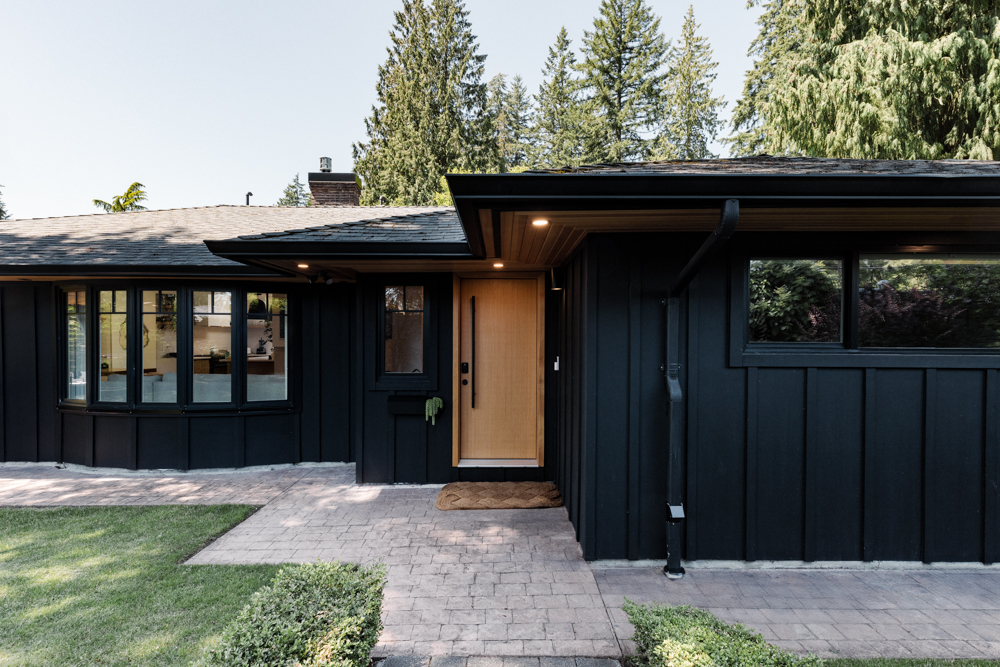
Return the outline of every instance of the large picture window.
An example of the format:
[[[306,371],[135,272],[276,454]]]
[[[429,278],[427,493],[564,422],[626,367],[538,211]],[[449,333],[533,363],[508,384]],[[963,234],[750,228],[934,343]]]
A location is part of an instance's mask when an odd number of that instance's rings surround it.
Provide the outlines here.
[[[247,296],[246,323],[246,393],[248,402],[284,400],[288,397],[287,380],[288,349],[287,310],[287,295],[255,292],[248,292]]]
[[[178,349],[177,328],[177,290],[143,290],[142,295],[142,380],[141,399],[143,403],[177,403],[177,353]]]
[[[66,334],[66,348],[67,356],[65,386],[67,400],[86,400],[87,358],[87,325],[86,294],[84,290],[65,292]]]
[[[862,254],[859,266],[859,346],[866,347],[1000,348],[1000,258],[967,256],[899,256]]]
[[[813,367],[877,367],[1000,368],[1000,255],[960,251],[920,253],[882,252],[839,246],[835,258],[822,258],[808,253],[771,257],[749,254],[733,264],[730,336],[730,363],[735,366]]]
[[[384,373],[423,374],[424,349],[424,288],[420,286],[385,286],[384,315]]]
[[[192,295],[193,311],[193,354],[192,359],[193,381],[193,403],[209,403],[230,402],[232,398],[232,356],[232,291],[194,291]]]
[[[102,290],[98,292],[100,343],[100,379],[98,400],[104,402],[123,403],[127,401],[128,333],[127,290]]]

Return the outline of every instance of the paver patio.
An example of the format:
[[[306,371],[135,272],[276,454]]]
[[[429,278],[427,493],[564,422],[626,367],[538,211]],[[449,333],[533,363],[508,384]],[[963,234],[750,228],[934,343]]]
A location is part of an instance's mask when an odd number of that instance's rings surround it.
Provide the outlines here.
[[[655,568],[610,569],[584,562],[565,509],[441,512],[433,507],[439,487],[355,486],[353,466],[300,467],[226,473],[98,474],[45,466],[0,466],[0,505],[13,506],[215,503],[263,504],[261,511],[195,556],[191,564],[220,563],[295,562],[334,559],[369,561],[381,558],[389,567],[384,630],[376,655],[453,656],[570,656],[617,657],[630,650],[631,628],[620,607],[625,596],[638,602],[691,604],[761,631],[768,640],[800,653],[813,652],[822,656],[955,657],[1000,657],[1000,572],[992,570],[765,570],[747,571],[690,569],[687,578],[670,582]]]

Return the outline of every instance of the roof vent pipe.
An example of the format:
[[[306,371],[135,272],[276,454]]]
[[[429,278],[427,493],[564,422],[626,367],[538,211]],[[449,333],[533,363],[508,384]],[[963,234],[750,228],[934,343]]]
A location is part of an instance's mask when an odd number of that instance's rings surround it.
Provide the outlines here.
[[[326,173],[330,173],[332,170],[332,162],[331,158],[327,157],[320,157],[320,171]]]

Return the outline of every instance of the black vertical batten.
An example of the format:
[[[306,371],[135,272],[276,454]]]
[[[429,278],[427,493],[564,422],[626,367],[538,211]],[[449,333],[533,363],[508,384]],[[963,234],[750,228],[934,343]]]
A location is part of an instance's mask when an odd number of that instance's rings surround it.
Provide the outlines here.
[[[634,560],[639,558],[640,517],[640,497],[643,491],[640,475],[641,437],[640,439],[642,398],[641,385],[641,368],[642,364],[641,349],[641,266],[634,247],[627,250],[629,275],[628,324],[629,347],[628,400],[628,420],[627,424],[628,440],[627,462],[628,516],[628,534],[627,557]]]
[[[758,463],[757,459],[758,411],[758,370],[755,366],[746,370],[746,451],[745,456],[746,492],[745,506],[746,510],[745,527],[745,560],[754,562],[757,558],[757,475]]]
[[[1000,453],[997,448],[1000,443],[1000,424],[998,420],[998,373],[997,369],[986,370],[985,388],[984,461],[984,475],[985,479],[984,496],[984,564],[991,564],[1000,560]]]
[[[864,462],[862,477],[862,481],[864,492],[863,515],[863,560],[869,562],[874,560],[876,533],[875,529],[874,512],[876,501],[876,486],[878,482],[878,472],[876,468],[876,369],[868,367],[865,372],[864,407],[864,431],[863,440]]]
[[[936,498],[938,494],[938,472],[933,465],[935,456],[936,440],[936,411],[933,406],[937,405],[937,369],[925,369],[924,425],[923,480],[922,507],[923,529],[922,562],[929,563],[933,558],[934,547],[936,534],[932,515],[927,506],[929,498]]]
[[[817,448],[818,442],[815,417],[819,411],[817,391],[817,368],[806,368],[805,404],[805,462],[804,491],[803,560],[809,562],[816,560],[817,546],[817,524],[819,517],[817,510],[817,491],[815,481],[822,473],[818,463]]]
[[[668,395],[668,468],[667,472],[668,488],[667,504],[671,506],[680,506],[684,503],[681,495],[684,473],[681,460],[684,437],[683,410],[683,393],[680,380],[680,317],[681,297],[689,284],[709,261],[719,252],[735,231],[739,220],[739,201],[731,199],[725,202],[722,209],[720,223],[674,279],[668,292],[666,307],[665,355],[666,361],[664,369]],[[678,521],[672,521],[667,528],[667,564],[664,570],[668,575],[681,576],[684,572],[681,563],[681,527]]]

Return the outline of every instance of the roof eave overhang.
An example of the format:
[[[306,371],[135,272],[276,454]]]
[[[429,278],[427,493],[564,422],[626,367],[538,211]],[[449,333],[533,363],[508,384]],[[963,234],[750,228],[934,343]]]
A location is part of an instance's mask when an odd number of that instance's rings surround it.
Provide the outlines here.
[[[446,179],[474,255],[483,256],[484,248],[480,211],[583,210],[638,210],[719,208],[727,199],[738,199],[742,208],[789,207],[830,208],[843,207],[1000,206],[1000,177],[976,175],[920,174],[661,174],[622,173],[530,174],[449,174]]]
[[[369,259],[469,259],[474,258],[467,243],[433,242],[402,243],[380,242],[270,241],[266,239],[240,240],[204,241],[212,253],[224,258],[242,262],[257,260],[292,260],[303,259],[324,260]]]
[[[0,265],[0,276],[57,276],[134,277],[155,276],[200,277],[212,278],[219,277],[277,277],[283,274],[266,268],[245,265],[227,266],[141,265],[82,264],[34,264],[30,265]]]

